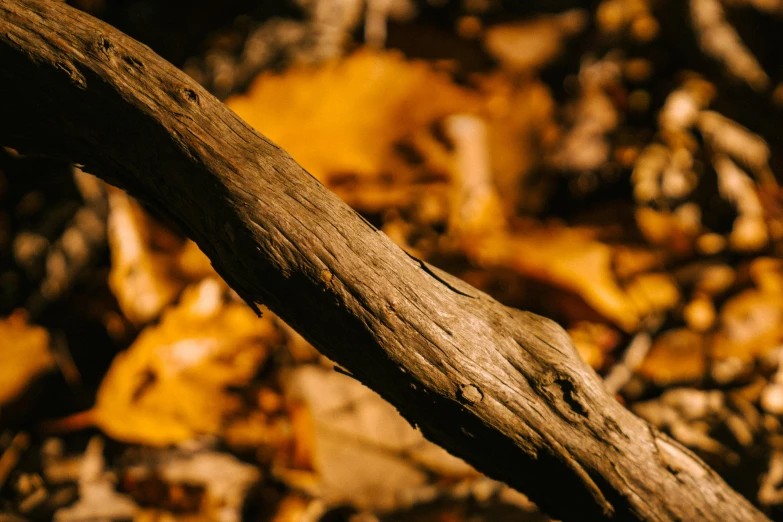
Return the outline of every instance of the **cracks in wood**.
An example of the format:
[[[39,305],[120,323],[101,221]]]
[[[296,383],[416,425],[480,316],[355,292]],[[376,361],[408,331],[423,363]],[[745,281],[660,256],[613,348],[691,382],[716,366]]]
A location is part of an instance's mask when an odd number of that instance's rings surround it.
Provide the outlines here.
[[[626,441],[630,441],[631,437],[622,429],[620,424],[612,417],[608,415],[604,417],[603,422],[607,432],[611,433],[615,433],[619,435]]]
[[[570,452],[557,441],[549,433],[542,433],[543,436],[553,453],[559,460],[570,468],[580,478],[582,483],[594,500],[600,507],[605,517],[610,518],[615,514],[615,507],[609,502],[599,487],[584,467],[572,457]]]
[[[143,70],[145,67],[143,62],[135,57],[131,55],[126,55],[121,58],[126,64],[132,68]]]
[[[459,295],[471,298],[476,298],[474,296],[462,291],[451,284],[439,275],[426,263],[412,255],[406,252],[407,255],[426,273],[430,276],[453,292]]]
[[[699,480],[677,481],[652,453],[652,442],[631,440],[647,426],[616,403],[579,361],[567,335],[549,320],[512,310],[399,250],[372,225],[340,201],[291,160],[290,156],[246,125],[187,76],[132,39],[62,3],[40,0],[1,0],[0,5],[0,38],[0,72],[7,94],[0,98],[0,132],[6,145],[27,144],[89,164],[98,175],[125,186],[180,224],[205,251],[222,277],[259,314],[257,302],[264,302],[340,365],[395,404],[411,424],[488,475],[504,478],[558,518],[588,520],[613,516],[613,520],[690,520],[700,512],[707,521],[766,519],[711,471]],[[83,71],[92,82],[88,91],[72,73]],[[562,502],[563,494],[576,501]],[[672,442],[677,451],[690,455]]]
[[[114,46],[110,39],[107,38],[100,34],[96,40],[96,48],[103,54],[107,57],[112,57],[114,53]]]
[[[86,79],[71,62],[67,61],[60,61],[55,63],[55,67],[60,70],[67,74],[71,82],[75,85],[80,89],[85,90],[87,89],[87,83]]]

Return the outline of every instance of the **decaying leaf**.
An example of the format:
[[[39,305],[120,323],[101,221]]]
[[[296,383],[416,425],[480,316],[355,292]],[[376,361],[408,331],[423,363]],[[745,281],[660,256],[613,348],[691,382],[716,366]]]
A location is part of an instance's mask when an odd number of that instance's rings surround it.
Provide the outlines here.
[[[156,520],[190,520],[194,519],[219,522],[239,522],[243,520],[242,511],[250,496],[261,479],[261,471],[255,466],[241,461],[229,453],[220,452],[213,449],[197,447],[193,450],[178,448],[143,452],[138,458],[128,457],[127,464],[121,471],[121,482],[124,490],[141,505],[158,504],[158,509],[139,514],[133,519],[139,522],[152,522]]]
[[[86,522],[98,520],[105,520],[110,521],[131,519],[138,512],[139,508],[128,496],[117,493],[112,482],[110,474],[105,470],[105,460],[103,455],[104,447],[103,441],[98,437],[94,437],[90,441],[82,459],[78,477],[80,498],[77,502],[70,506],[57,510],[53,519],[58,522]]]
[[[226,387],[243,385],[254,376],[270,351],[281,339],[271,319],[258,317],[243,303],[224,300],[224,287],[215,279],[205,279],[202,283],[185,291],[180,303],[163,314],[160,323],[143,331],[131,348],[117,356],[102,383],[94,410],[94,420],[99,427],[116,439],[158,445],[178,442],[203,434],[219,434],[227,415],[239,411],[242,402]]]
[[[0,320],[0,406],[5,405],[19,397],[34,380],[53,368],[55,364],[54,358],[49,348],[49,334],[44,328],[28,324],[23,314],[15,314]]]
[[[301,487],[305,487],[328,504],[349,503],[360,508],[391,509],[398,506],[404,495],[428,485],[431,473],[454,478],[477,476],[476,472],[468,465],[426,440],[403,419],[395,409],[371,390],[347,376],[315,366],[304,366],[295,370],[286,380],[288,400],[301,402],[307,409],[312,424],[304,430],[295,432],[295,437],[304,437],[313,447],[313,466],[316,475],[307,480],[300,474],[282,472],[281,476]]]

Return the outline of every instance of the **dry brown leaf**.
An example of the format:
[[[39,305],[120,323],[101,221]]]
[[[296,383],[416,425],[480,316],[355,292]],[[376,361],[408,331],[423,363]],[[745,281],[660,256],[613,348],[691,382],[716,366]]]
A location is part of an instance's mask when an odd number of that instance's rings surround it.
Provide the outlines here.
[[[226,388],[244,384],[255,375],[272,347],[282,340],[270,318],[259,319],[244,303],[225,302],[223,286],[215,279],[206,279],[196,287],[186,290],[180,303],[163,314],[159,324],[147,328],[127,351],[117,356],[101,385],[94,410],[94,420],[99,427],[115,439],[157,445],[174,443],[203,434],[218,434],[224,426],[227,416],[238,411],[241,405],[238,397]]]
[[[6,405],[20,396],[35,379],[53,368],[55,361],[49,347],[49,336],[47,331],[41,327],[29,325],[23,314],[15,314],[0,320],[0,406]]]
[[[301,402],[307,411],[308,425],[294,431],[296,437],[305,437],[303,445],[310,448],[316,473],[307,480],[302,475],[281,470],[281,475],[284,479],[308,490],[328,504],[348,503],[361,508],[393,509],[401,497],[429,483],[429,473],[453,478],[472,477],[478,475],[471,467],[426,440],[402,418],[396,410],[373,391],[351,378],[333,371],[314,366],[303,366],[295,370],[286,381],[288,400]]]

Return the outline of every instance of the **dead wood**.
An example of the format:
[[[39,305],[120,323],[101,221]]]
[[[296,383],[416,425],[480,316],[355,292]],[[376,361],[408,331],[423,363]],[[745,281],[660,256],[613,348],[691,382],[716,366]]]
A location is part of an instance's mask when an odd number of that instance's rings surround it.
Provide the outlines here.
[[[428,437],[489,475],[522,490],[551,515],[567,519],[763,521],[764,517],[692,453],[630,413],[605,392],[601,381],[580,359],[564,331],[550,320],[503,306],[485,294],[409,256],[316,181],[285,152],[256,132],[180,71],[147,48],[109,26],[62,3],[43,0],[0,0],[0,143],[21,150],[67,158],[123,189],[174,221],[208,254],[219,273],[249,303],[263,303],[303,334],[316,347],[391,402]]]

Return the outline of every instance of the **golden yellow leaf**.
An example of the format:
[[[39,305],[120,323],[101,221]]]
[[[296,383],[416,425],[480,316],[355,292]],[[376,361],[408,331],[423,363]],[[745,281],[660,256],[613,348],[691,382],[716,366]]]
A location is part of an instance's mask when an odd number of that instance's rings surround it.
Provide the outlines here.
[[[636,217],[637,225],[647,241],[652,245],[664,247],[672,252],[685,255],[691,253],[693,249],[693,244],[700,230],[692,230],[689,225],[685,225],[676,215],[668,212],[660,211],[647,207],[639,207],[636,211]]]
[[[179,442],[201,434],[217,434],[224,427],[227,416],[238,411],[242,405],[238,397],[226,388],[246,384],[256,373],[272,347],[281,342],[281,338],[270,318],[259,319],[244,303],[226,302],[223,296],[224,288],[216,279],[205,279],[202,283],[185,291],[180,303],[164,313],[159,324],[145,329],[134,344],[125,352],[117,356],[100,386],[94,411],[94,420],[99,427],[115,439],[157,445]]]
[[[552,283],[582,297],[587,304],[625,330],[632,332],[640,322],[640,312],[629,297],[618,284],[612,271],[612,247],[596,240],[583,230],[556,226],[540,226],[514,235],[497,234],[480,238],[465,246],[469,257],[481,266],[498,266],[508,268],[526,276]]]
[[[248,123],[288,151],[312,175],[329,185],[330,176],[350,173],[361,178],[372,177],[391,172],[390,162],[399,163],[393,157],[393,146],[407,136],[411,136],[439,119],[457,112],[477,112],[481,98],[468,90],[453,84],[447,75],[435,71],[424,61],[406,61],[400,53],[363,50],[344,60],[329,63],[319,68],[290,68],[283,75],[268,73],[257,78],[247,95],[230,98],[226,104]]]
[[[658,312],[664,312],[674,307],[680,299],[680,293],[672,277],[664,273],[647,273],[635,276],[626,286],[625,291],[634,304],[640,315],[645,316]]]
[[[578,352],[584,361],[595,369],[601,368],[605,363],[607,354],[611,352],[617,347],[621,337],[618,331],[611,327],[605,324],[586,321],[580,321],[572,327],[567,330]]]
[[[540,68],[558,57],[564,50],[566,40],[583,30],[588,20],[588,14],[582,10],[575,9],[556,15],[546,15],[522,22],[501,24],[489,28],[484,38],[484,44],[488,51],[499,60],[504,67],[513,71],[532,71]]]
[[[7,404],[18,398],[35,379],[45,373],[53,367],[55,363],[54,359],[49,349],[49,336],[47,331],[41,327],[29,325],[23,315],[15,314],[0,320],[0,406]]]
[[[110,211],[108,236],[111,255],[111,271],[109,277],[109,284],[124,315],[135,324],[143,324],[159,316],[164,307],[173,302],[186,285],[207,276],[215,274],[207,258],[192,241],[180,239],[153,221],[135,200],[119,189],[111,189],[109,193]]]
[[[314,466],[315,476],[283,470],[281,477],[288,483],[313,492],[329,504],[347,503],[365,509],[393,509],[403,492],[428,484],[428,475],[447,477],[453,480],[475,477],[476,473],[470,466],[424,439],[395,409],[374,392],[353,379],[328,369],[307,365],[295,369],[286,380],[286,395],[291,403],[300,404],[302,408],[292,410],[293,433],[300,451],[298,470],[306,469],[307,464]]]
[[[721,360],[731,357],[746,362],[761,356],[780,345],[783,340],[783,295],[765,292],[754,289],[748,289],[729,299],[720,310],[719,319],[720,326],[715,335],[712,347],[712,357]]]
[[[318,67],[291,68],[282,74],[266,73],[257,78],[247,95],[230,98],[226,104],[252,126],[288,151],[301,165],[355,208],[369,212],[380,212],[391,207],[400,207],[426,192],[443,191],[443,186],[454,179],[460,153],[440,126],[449,115],[466,115],[479,117],[485,122],[491,172],[489,181],[508,191],[508,206],[518,205],[519,181],[534,163],[539,151],[554,131],[554,103],[548,89],[540,82],[529,80],[516,85],[501,75],[474,78],[475,89],[458,85],[447,75],[437,71],[426,61],[406,60],[400,53],[364,49],[347,58]],[[530,190],[524,197],[534,199]]]
[[[659,385],[664,386],[680,383],[697,381],[702,378],[706,369],[706,347],[704,335],[685,328],[671,330],[657,336],[647,356],[638,370],[639,374]]]

